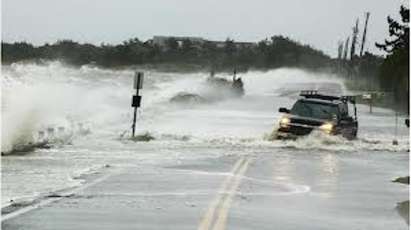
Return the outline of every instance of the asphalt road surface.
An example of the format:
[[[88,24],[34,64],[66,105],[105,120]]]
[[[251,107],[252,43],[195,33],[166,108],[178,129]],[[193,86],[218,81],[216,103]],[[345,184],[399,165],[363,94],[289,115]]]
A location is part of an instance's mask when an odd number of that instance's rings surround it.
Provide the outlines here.
[[[232,154],[214,158],[205,158],[201,160],[186,160],[177,164],[153,165],[138,165],[118,168],[114,165],[84,178],[87,182],[82,186],[73,190],[66,190],[9,214],[3,215],[2,229],[141,229],[273,229],[408,229],[406,222],[397,211],[397,203],[408,199],[408,186],[392,183],[393,173],[389,170],[408,158],[408,154],[397,154],[394,158],[390,152],[368,153],[342,153],[338,154],[319,151],[260,148],[250,154]],[[407,171],[405,167],[399,170]]]

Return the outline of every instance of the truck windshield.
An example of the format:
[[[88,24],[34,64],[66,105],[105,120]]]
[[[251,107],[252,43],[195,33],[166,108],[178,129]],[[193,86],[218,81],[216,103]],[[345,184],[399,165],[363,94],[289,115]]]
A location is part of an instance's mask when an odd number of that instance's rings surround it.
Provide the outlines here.
[[[326,104],[308,101],[302,101],[300,100],[295,103],[291,110],[291,114],[301,116],[314,118],[319,119],[325,119],[330,120],[337,116],[338,112],[338,108],[337,105],[331,104]]]

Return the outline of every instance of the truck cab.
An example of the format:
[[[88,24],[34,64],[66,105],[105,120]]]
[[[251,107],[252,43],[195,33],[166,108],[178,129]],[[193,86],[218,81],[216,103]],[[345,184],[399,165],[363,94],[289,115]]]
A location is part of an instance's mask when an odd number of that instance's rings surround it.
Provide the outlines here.
[[[291,109],[284,108],[280,108],[279,112],[284,113],[279,122],[279,128],[277,131],[277,139],[294,139],[298,137],[310,134],[314,129],[330,135],[341,135],[346,138],[351,140],[357,137],[358,126],[357,113],[355,98],[351,96],[341,96],[341,97],[318,94],[318,91],[302,91],[300,95],[302,97],[294,103]],[[353,105],[353,114],[349,113],[349,104]]]

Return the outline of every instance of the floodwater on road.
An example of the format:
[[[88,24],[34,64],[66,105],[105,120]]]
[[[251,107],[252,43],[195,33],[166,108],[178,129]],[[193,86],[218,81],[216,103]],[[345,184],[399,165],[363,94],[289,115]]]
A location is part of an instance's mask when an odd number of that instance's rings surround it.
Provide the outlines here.
[[[182,197],[180,202],[193,202],[197,211],[189,215],[180,227],[197,228],[199,219],[205,221],[200,227],[209,221],[220,227],[227,224],[223,217],[227,216],[229,226],[234,229],[271,229],[274,225],[286,229],[404,229],[409,228],[397,209],[398,203],[408,200],[408,186],[390,182],[397,177],[408,175],[409,150],[409,135],[402,116],[396,121],[393,110],[377,108],[370,114],[366,105],[358,105],[359,128],[358,139],[353,141],[318,133],[293,141],[271,140],[270,136],[278,125],[281,114],[277,112],[279,107],[290,108],[302,89],[317,89],[326,93],[341,95],[348,92],[339,78],[328,74],[309,73],[298,69],[280,69],[263,72],[253,71],[237,74],[244,81],[245,95],[239,98],[231,97],[206,85],[207,73],[166,73],[145,69],[142,109],[138,112],[137,133],[150,135],[156,139],[149,142],[134,142],[127,139],[130,134],[132,117],[131,98],[133,69],[110,70],[93,67],[71,68],[54,61],[44,65],[30,64],[16,64],[2,67],[2,152],[29,143],[35,143],[46,136],[55,143],[48,149],[39,149],[29,153],[2,156],[2,207],[15,203],[24,204],[59,191],[84,185],[87,181],[84,176],[110,168],[122,171],[122,178],[130,178],[131,194],[151,196],[150,201],[159,206],[168,206],[173,213],[159,215],[158,228],[177,215],[172,198],[165,199],[157,194],[185,194],[191,198]],[[206,100],[171,104],[170,99],[180,93],[196,94]],[[238,176],[223,189],[228,195],[223,198],[215,197],[231,169]],[[218,217],[203,216],[214,199],[219,205]],[[216,76],[231,79],[229,73]],[[147,204],[138,206],[142,210],[149,208]],[[37,215],[46,215],[47,210],[41,210]],[[397,139],[400,145],[392,145],[393,139]],[[192,186],[185,187],[187,181],[192,181]],[[13,228],[12,222],[2,227]],[[154,217],[140,221],[156,221]],[[112,179],[99,184],[114,183]],[[139,173],[147,178],[139,178]],[[92,190],[95,194],[102,191]],[[185,213],[183,206],[180,213]]]

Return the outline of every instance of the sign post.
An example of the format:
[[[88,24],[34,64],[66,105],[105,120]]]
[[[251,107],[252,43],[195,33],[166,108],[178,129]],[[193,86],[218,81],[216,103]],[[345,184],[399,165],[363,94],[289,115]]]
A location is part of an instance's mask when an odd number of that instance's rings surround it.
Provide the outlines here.
[[[142,97],[139,94],[139,89],[142,89],[143,84],[144,74],[143,72],[135,72],[133,86],[135,90],[136,88],[136,95],[133,95],[132,100],[132,107],[134,107],[134,112],[132,128],[132,137],[136,136],[135,135],[135,129],[137,114],[137,110],[140,106]]]
[[[362,97],[363,99],[369,102],[369,112],[372,113],[372,101],[373,97],[372,93],[367,93],[369,94],[363,94]]]

